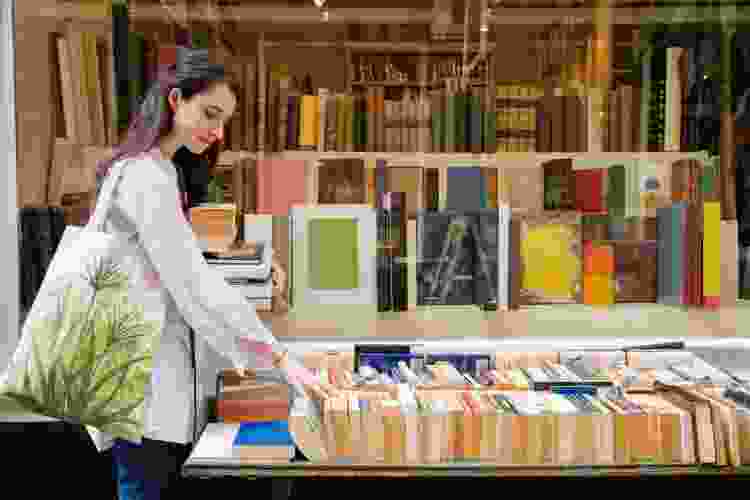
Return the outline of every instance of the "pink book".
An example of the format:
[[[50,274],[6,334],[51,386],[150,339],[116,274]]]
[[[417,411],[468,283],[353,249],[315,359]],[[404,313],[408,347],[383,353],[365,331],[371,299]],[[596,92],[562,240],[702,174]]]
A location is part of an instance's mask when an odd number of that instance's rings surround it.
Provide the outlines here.
[[[257,176],[257,214],[270,214],[280,216],[287,216],[292,205],[304,205],[306,187],[305,172],[306,162],[301,160],[258,160],[256,168]]]

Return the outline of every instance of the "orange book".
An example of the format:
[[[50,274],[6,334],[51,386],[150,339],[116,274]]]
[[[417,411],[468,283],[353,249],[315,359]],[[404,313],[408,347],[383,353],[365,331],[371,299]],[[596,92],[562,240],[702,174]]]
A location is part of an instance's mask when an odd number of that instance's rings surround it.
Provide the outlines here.
[[[614,251],[613,247],[610,245],[595,244],[590,242],[584,242],[584,273],[614,273],[615,266]]]
[[[587,305],[607,305],[614,304],[615,292],[615,286],[612,274],[604,273],[589,273],[583,275],[583,302]]]

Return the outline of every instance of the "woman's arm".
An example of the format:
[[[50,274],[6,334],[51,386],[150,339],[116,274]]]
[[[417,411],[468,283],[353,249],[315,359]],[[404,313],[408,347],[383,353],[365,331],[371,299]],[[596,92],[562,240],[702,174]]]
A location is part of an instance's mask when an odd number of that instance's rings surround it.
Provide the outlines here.
[[[252,306],[239,291],[227,284],[221,275],[210,268],[203,257],[193,231],[182,213],[175,175],[171,164],[147,156],[126,165],[118,189],[117,204],[136,227],[140,241],[158,274],[158,279],[170,294],[187,323],[217,351],[231,360],[236,367],[271,367],[273,354],[284,350],[259,319]],[[241,349],[238,342],[242,338]]]

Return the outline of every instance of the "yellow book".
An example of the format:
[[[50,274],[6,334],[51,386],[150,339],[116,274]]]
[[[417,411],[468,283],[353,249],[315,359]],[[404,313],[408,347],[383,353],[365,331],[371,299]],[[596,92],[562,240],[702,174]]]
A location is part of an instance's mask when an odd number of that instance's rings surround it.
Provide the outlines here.
[[[320,101],[319,96],[313,95],[303,95],[301,101],[301,122],[299,141],[300,146],[309,147],[316,147],[318,143],[319,123],[319,105]]]
[[[703,214],[704,218],[703,245],[703,294],[706,305],[718,306],[721,293],[721,249],[720,245],[721,237],[721,211],[719,202],[704,202],[704,207]]]

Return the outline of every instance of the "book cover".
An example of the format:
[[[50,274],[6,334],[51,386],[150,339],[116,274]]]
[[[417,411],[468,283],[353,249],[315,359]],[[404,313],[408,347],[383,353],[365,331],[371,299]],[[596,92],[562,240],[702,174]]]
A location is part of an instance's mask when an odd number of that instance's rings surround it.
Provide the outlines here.
[[[475,303],[474,257],[476,252],[475,240],[470,232],[477,229],[471,227],[477,223],[475,219],[458,213],[441,212],[420,214],[417,219],[418,243],[417,247],[418,259],[417,269],[418,305],[470,305]]]
[[[526,218],[522,223],[521,248],[522,272],[522,293],[525,304],[564,303],[577,303],[582,289],[582,271],[581,267],[582,255],[580,224],[579,217],[574,216],[536,217]]]

